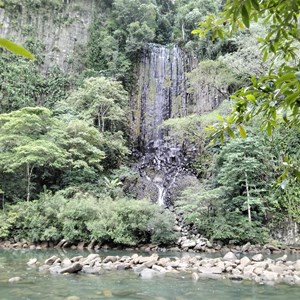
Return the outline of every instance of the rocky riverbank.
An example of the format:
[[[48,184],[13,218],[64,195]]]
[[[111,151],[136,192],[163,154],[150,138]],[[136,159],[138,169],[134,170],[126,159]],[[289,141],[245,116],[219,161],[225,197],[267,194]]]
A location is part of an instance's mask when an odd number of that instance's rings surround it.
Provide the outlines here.
[[[77,256],[70,258],[61,258],[57,256],[52,256],[43,262],[39,262],[36,258],[31,259],[27,264],[30,268],[35,268],[40,272],[49,272],[53,274],[71,274],[73,273],[84,274],[105,275],[106,272],[113,271],[130,270],[134,272],[143,279],[150,279],[155,276],[180,275],[183,273],[187,276],[190,276],[191,280],[198,280],[202,278],[227,279],[240,281],[245,280],[252,280],[260,284],[270,284],[285,283],[291,285],[300,285],[300,260],[294,261],[287,261],[287,254],[274,260],[269,258],[265,258],[263,254],[254,255],[251,259],[245,256],[240,259],[232,252],[228,252],[223,257],[213,258],[207,258],[199,255],[193,256],[186,256],[181,258],[175,257],[160,257],[156,252],[149,256],[142,256],[138,254],[134,254],[131,256],[110,256],[102,257],[98,254],[91,254],[86,257],[81,256]]]
[[[225,253],[231,251],[238,254],[255,254],[262,253],[266,255],[275,254],[300,254],[300,245],[276,245],[272,244],[260,245],[253,245],[250,243],[241,246],[233,245],[223,245],[220,243],[212,243],[205,238],[201,237],[188,238],[183,236],[179,238],[175,246],[169,247],[163,247],[153,244],[144,244],[133,247],[126,247],[117,245],[101,244],[96,241],[92,241],[89,243],[84,242],[74,243],[68,241],[64,239],[57,243],[50,242],[34,243],[23,240],[16,241],[14,240],[4,241],[0,242],[0,249],[24,249],[37,250],[53,248],[58,248],[78,250],[82,250],[86,249],[97,252],[96,251],[113,249],[133,251],[158,252],[164,252],[168,251],[177,252],[206,253],[218,253],[220,252]]]

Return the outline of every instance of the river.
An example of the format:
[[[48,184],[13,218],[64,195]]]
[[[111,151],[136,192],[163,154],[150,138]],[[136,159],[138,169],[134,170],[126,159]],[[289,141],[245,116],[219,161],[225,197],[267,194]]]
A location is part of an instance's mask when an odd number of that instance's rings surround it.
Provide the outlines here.
[[[56,300],[63,299],[68,300],[101,299],[117,299],[132,300],[136,299],[153,300],[197,300],[201,299],[210,300],[231,300],[238,299],[243,300],[276,299],[281,300],[285,299],[294,300],[299,299],[300,291],[300,286],[290,286],[283,284],[272,286],[260,285],[253,282],[237,282],[226,280],[200,279],[199,281],[193,281],[190,274],[184,274],[160,277],[156,277],[152,279],[142,279],[135,274],[132,270],[120,271],[111,271],[101,275],[52,275],[48,273],[41,273],[35,268],[29,268],[26,264],[30,258],[37,257],[40,262],[53,255],[64,257],[71,257],[75,255],[82,255],[87,256],[88,252],[48,250],[47,251],[11,250],[0,250],[0,300],[28,300],[47,299]],[[133,254],[126,252],[111,253],[99,252],[100,256],[106,256],[110,254],[127,255]],[[21,277],[21,281],[14,283],[8,283],[8,279],[16,276]]]

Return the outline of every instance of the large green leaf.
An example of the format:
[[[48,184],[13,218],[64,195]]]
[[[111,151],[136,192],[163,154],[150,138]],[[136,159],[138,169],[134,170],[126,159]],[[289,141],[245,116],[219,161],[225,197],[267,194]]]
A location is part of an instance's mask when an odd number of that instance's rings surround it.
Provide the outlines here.
[[[35,59],[34,55],[30,52],[21,46],[10,41],[6,39],[0,38],[0,47],[2,47],[10,51],[11,52],[16,54],[22,56],[32,59]]]
[[[241,10],[242,18],[243,22],[248,29],[250,26],[249,13],[247,9],[246,5],[243,5]]]

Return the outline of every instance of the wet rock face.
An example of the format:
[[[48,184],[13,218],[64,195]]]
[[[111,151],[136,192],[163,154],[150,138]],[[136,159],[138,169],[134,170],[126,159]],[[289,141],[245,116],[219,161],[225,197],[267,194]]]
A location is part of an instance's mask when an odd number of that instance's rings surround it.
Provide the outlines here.
[[[191,175],[187,167],[193,157],[193,153],[188,157],[184,151],[181,144],[168,138],[168,132],[162,125],[165,120],[174,117],[186,116],[189,97],[186,85],[186,71],[190,68],[187,55],[177,46],[169,47],[153,44],[149,44],[142,54],[138,65],[137,78],[137,88],[131,101],[133,114],[133,131],[132,135],[140,152],[138,153],[139,158],[136,167],[141,177],[139,184],[145,186],[138,188],[138,193],[145,191],[138,197],[150,197],[152,201],[157,203],[162,206],[169,206],[171,204],[171,194],[176,188],[177,184],[183,176]]]

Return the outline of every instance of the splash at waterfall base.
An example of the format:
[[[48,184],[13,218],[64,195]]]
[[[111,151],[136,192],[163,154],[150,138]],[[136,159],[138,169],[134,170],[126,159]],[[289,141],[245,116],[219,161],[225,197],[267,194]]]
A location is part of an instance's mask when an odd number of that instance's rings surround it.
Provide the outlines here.
[[[190,185],[197,184],[197,179],[191,170],[188,165],[191,161],[191,159],[183,155],[180,147],[170,146],[166,143],[162,143],[159,147],[150,149],[144,154],[140,155],[138,162],[134,167],[140,176],[134,188],[136,198],[147,198],[163,207],[169,207],[174,205],[173,199],[177,199],[183,189]]]

